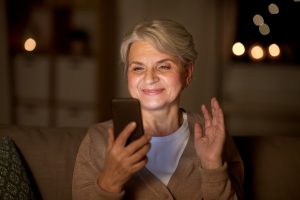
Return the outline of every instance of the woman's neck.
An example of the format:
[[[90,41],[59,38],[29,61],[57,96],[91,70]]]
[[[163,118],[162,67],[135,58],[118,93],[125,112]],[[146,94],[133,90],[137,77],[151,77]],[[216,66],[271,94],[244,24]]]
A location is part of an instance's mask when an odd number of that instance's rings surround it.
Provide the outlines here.
[[[154,111],[142,111],[143,119],[143,123],[145,131],[145,133],[154,136],[165,136],[170,134],[176,131],[181,125],[183,120],[182,118],[182,114],[179,108],[174,109]]]

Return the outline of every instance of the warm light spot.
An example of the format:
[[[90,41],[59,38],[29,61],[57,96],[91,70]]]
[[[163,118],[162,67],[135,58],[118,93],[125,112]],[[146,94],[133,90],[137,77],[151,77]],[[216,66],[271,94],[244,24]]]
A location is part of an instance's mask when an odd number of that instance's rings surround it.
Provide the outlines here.
[[[269,53],[272,57],[276,57],[280,55],[280,49],[278,45],[274,43],[275,44],[271,44],[268,48]]]
[[[259,45],[257,45],[253,46],[250,50],[250,54],[251,58],[255,60],[259,60],[263,58],[264,56],[264,52],[263,48]]]
[[[263,35],[268,35],[270,33],[270,29],[268,25],[266,24],[262,24],[264,25],[259,26],[259,32]]]
[[[256,14],[253,18],[253,22],[256,26],[260,26],[264,24],[264,20],[262,16],[258,14]]]
[[[25,41],[24,46],[25,50],[28,51],[33,51],[36,47],[36,42],[33,38],[29,38]]]
[[[244,45],[240,42],[236,42],[232,47],[232,51],[234,55],[239,56],[243,55],[245,51],[245,49]]]
[[[269,12],[272,14],[278,14],[279,13],[279,9],[277,5],[273,3],[271,3],[268,7]]]

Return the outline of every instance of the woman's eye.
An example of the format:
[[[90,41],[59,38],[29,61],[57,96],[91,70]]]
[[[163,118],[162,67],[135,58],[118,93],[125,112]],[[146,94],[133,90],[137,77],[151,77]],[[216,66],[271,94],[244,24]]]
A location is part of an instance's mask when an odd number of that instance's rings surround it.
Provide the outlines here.
[[[135,72],[139,72],[143,70],[144,68],[140,66],[135,66],[131,67],[131,70]]]
[[[161,70],[170,70],[171,68],[171,66],[167,65],[160,65],[159,68]]]

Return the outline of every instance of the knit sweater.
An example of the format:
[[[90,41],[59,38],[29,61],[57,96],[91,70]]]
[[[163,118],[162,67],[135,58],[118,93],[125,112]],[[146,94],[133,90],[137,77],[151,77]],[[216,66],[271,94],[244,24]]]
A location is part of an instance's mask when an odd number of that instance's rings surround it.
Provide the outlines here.
[[[232,199],[242,199],[243,191],[243,184],[244,174],[243,164],[239,154],[230,136],[227,134],[226,141],[224,146],[223,157],[224,164],[219,168],[211,170],[201,168],[200,162],[194,147],[194,122],[199,119],[195,114],[188,114],[188,119],[190,135],[189,140],[180,159],[177,167],[167,186],[166,186],[149,171],[145,167],[136,173],[125,185],[123,192],[119,193],[110,193],[100,188],[97,184],[97,180],[104,165],[106,146],[107,146],[108,128],[113,126],[112,120],[97,124],[90,128],[80,146],[77,156],[74,170],[72,191],[74,200],[119,200],[123,199],[134,200],[155,200],[164,199],[189,200]]]

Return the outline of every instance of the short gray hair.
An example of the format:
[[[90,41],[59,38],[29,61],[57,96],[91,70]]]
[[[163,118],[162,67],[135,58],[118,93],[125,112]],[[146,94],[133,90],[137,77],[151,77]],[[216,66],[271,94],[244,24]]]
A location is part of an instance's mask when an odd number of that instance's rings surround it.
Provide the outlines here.
[[[134,26],[132,30],[126,34],[122,42],[120,51],[121,55],[121,60],[125,67],[125,71],[127,71],[128,57],[129,51],[132,43],[140,40],[149,42],[153,45],[160,51],[179,58],[185,67],[188,63],[194,63],[197,57],[197,53],[195,49],[192,35],[180,24],[174,21],[163,19],[159,20],[151,20],[143,21]]]

